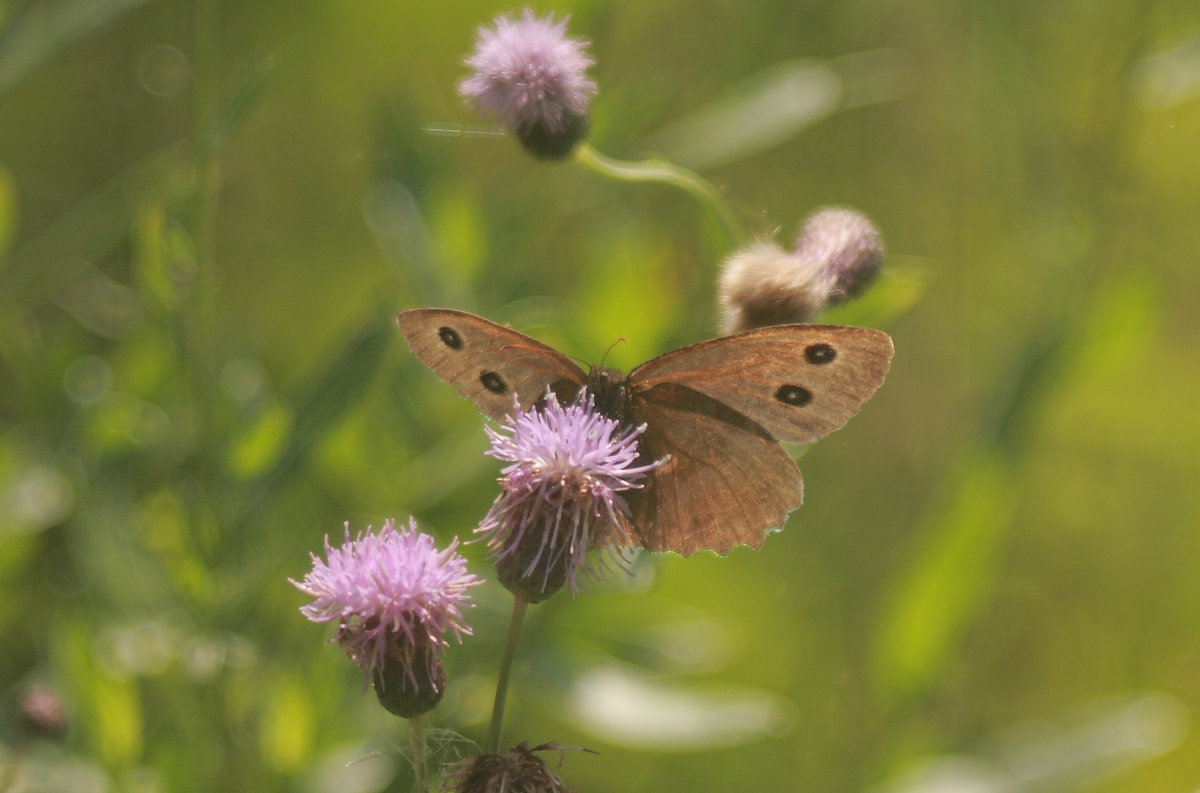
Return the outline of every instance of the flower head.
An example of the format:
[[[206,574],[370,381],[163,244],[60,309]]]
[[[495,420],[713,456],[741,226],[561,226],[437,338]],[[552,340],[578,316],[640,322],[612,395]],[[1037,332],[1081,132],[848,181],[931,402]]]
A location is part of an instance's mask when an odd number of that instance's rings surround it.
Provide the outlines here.
[[[541,19],[526,8],[519,19],[500,15],[491,26],[478,29],[475,51],[464,61],[474,72],[458,86],[462,95],[485,112],[497,116],[503,125],[515,133],[527,149],[537,156],[547,158],[564,158],[587,133],[589,102],[597,87],[584,73],[592,63],[585,53],[586,43],[566,37],[567,18],[556,20],[551,14]]]
[[[553,743],[532,747],[525,741],[511,748],[507,754],[483,754],[469,758],[457,764],[451,777],[447,780],[453,793],[572,793],[561,779],[533,752],[556,749],[562,753],[564,749]]]
[[[623,432],[620,423],[599,413],[585,389],[575,403],[563,407],[549,390],[543,404],[508,417],[500,429],[485,428],[493,444],[489,456],[511,463],[502,470],[501,492],[476,531],[485,536],[495,557],[499,580],[511,591],[535,603],[547,598],[566,583],[576,592],[576,572],[585,565],[587,551],[624,544],[628,539],[628,508],[619,492],[641,487],[640,481],[656,464],[638,465],[637,439],[645,427]]]
[[[813,321],[828,306],[837,305],[861,293],[879,272],[883,257],[883,244],[878,229],[861,213],[847,208],[825,208],[809,216],[797,238],[794,251],[789,253],[772,241],[760,241],[732,255],[725,263],[720,280],[721,301],[725,317],[725,332],[732,333],[770,325]]]
[[[315,600],[299,609],[312,622],[338,622],[337,640],[349,657],[360,664],[386,708],[400,716],[413,716],[431,709],[441,698],[445,682],[439,654],[448,644],[447,633],[459,641],[472,631],[462,618],[461,608],[467,604],[467,590],[483,582],[466,570],[465,559],[456,552],[457,540],[439,552],[432,537],[419,531],[411,518],[407,529],[398,529],[390,518],[378,533],[366,531],[352,540],[347,523],[342,547],[334,549],[325,537],[325,561],[312,554],[313,568],[301,582],[291,582]]]
[[[795,241],[795,256],[801,260],[816,263],[819,267],[828,305],[837,305],[860,294],[880,272],[884,253],[882,238],[878,228],[864,215],[852,209],[841,207],[829,207],[817,211],[807,219]]]
[[[17,706],[20,727],[27,736],[50,740],[60,740],[66,735],[69,725],[69,718],[66,707],[61,695],[55,688],[43,683],[34,683],[22,689],[18,695]]]

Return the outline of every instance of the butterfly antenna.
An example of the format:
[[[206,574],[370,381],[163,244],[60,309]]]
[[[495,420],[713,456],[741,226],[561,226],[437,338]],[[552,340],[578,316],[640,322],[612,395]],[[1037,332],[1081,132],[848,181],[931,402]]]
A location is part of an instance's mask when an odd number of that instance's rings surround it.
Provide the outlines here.
[[[587,369],[591,368],[592,366],[591,362],[579,356],[573,354],[567,353],[563,353],[570,358],[577,362],[582,368]]]
[[[601,367],[603,367],[608,355],[618,344],[626,341],[625,337],[618,337],[609,347],[606,351],[604,356],[601,362]]]

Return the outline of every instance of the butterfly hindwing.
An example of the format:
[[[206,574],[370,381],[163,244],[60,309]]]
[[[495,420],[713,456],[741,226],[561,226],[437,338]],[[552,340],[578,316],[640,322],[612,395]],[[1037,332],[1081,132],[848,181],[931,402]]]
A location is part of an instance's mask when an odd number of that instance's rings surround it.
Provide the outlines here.
[[[634,421],[647,426],[639,441],[643,459],[660,460],[662,464],[645,479],[643,490],[627,491],[633,517],[633,529],[640,544],[652,551],[674,551],[687,556],[705,548],[724,555],[740,544],[759,548],[770,530],[782,527],[788,513],[801,504],[803,491],[801,475],[792,460],[760,425],[719,401],[677,383],[664,383],[634,395],[631,408]]]
[[[811,442],[841,427],[883,383],[893,354],[892,340],[882,331],[850,326],[816,325],[783,325],[763,328],[694,344],[655,358],[632,371],[628,382],[633,393],[665,383],[678,383],[702,393],[749,417],[779,440]]]
[[[583,370],[569,358],[556,350],[512,329],[463,311],[422,308],[401,312],[397,321],[414,354],[440,378],[454,386],[459,394],[471,400],[483,415],[499,420],[512,413],[514,392],[518,395],[521,407],[526,408],[541,398],[548,386],[560,390],[575,391],[587,381]]]
[[[606,414],[633,425],[646,425],[639,442],[641,460],[662,463],[644,478],[643,489],[624,491],[633,516],[628,530],[646,549],[691,554],[707,548],[723,555],[742,544],[760,548],[767,533],[782,526],[789,512],[801,504],[804,489],[798,468],[776,440],[811,442],[842,426],[882,384],[894,352],[890,337],[880,331],[848,326],[786,325],[763,328],[695,344],[660,356],[635,369],[626,380],[611,370],[593,370],[592,390]],[[397,320],[415,355],[487,416],[499,420],[512,413],[514,392],[522,409],[536,402],[549,387],[568,402],[590,379],[569,357],[521,333],[466,312],[449,309],[415,309],[401,313]]]

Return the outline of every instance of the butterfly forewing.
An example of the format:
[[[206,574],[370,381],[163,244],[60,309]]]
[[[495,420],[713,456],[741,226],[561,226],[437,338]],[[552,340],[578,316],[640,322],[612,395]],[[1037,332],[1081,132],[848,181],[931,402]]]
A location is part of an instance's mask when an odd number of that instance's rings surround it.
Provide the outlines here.
[[[842,426],[882,384],[894,352],[890,338],[880,331],[847,326],[787,325],[759,329],[692,345],[667,354],[638,367],[625,381],[609,370],[594,370],[592,389],[613,418],[646,427],[639,440],[641,460],[662,463],[643,480],[644,489],[625,491],[632,513],[632,533],[645,548],[689,555],[705,548],[723,554],[742,544],[760,548],[768,531],[781,527],[790,511],[800,505],[803,493],[801,473],[775,440],[810,442]],[[549,386],[563,399],[571,399],[589,379],[569,357],[516,331],[465,312],[448,309],[416,309],[401,313],[397,320],[415,355],[486,415],[498,420],[512,413],[514,392],[523,409],[539,400]]]
[[[466,312],[449,309],[415,309],[401,312],[397,321],[414,354],[440,378],[454,386],[460,395],[470,399],[483,414],[498,420],[512,413],[513,393],[517,394],[522,408],[526,408],[543,396],[547,387],[557,387],[565,381],[573,385],[575,391],[587,381],[583,370],[569,358],[556,350],[514,330]]]
[[[749,417],[779,440],[811,442],[842,426],[883,383],[894,351],[890,337],[877,330],[848,326],[814,325],[785,325],[769,327],[691,345],[651,360],[633,371],[628,384],[634,394],[664,383],[677,383],[702,393]]]
[[[639,441],[643,458],[662,461],[640,491],[628,491],[636,538],[648,550],[677,552],[687,556],[705,548],[724,555],[740,544],[760,548],[768,531],[782,527],[788,513],[800,505],[803,492],[802,479],[794,463],[765,429],[735,410],[710,397],[679,384],[664,383],[634,395],[631,408],[634,420],[647,426]]]

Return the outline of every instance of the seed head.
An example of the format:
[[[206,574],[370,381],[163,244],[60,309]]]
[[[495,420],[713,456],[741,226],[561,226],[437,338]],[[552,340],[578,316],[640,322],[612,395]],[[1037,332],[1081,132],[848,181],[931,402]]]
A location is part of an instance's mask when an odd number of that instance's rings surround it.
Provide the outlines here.
[[[453,793],[573,793],[560,778],[533,752],[556,749],[565,755],[564,748],[552,743],[544,744],[531,748],[528,742],[522,742],[504,754],[483,754],[466,759],[452,768],[452,772],[447,780]]]
[[[826,308],[846,301],[860,294],[878,274],[883,260],[883,244],[878,230],[866,217],[854,210],[842,208],[825,208],[810,216],[799,233],[794,251],[789,253],[772,241],[762,240],[732,255],[725,263],[720,278],[720,298],[726,333],[734,333],[770,325],[811,322]]]

